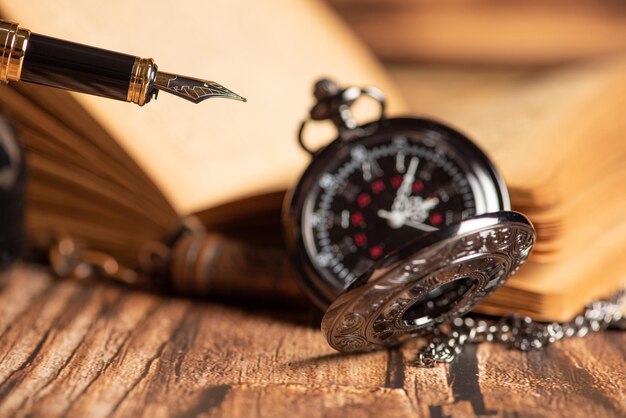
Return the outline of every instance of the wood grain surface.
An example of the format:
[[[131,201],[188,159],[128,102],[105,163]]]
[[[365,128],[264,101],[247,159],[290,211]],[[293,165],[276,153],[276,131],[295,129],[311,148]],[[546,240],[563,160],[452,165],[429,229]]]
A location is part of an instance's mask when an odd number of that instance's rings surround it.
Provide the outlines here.
[[[399,349],[352,356],[339,355],[327,346],[318,328],[319,314],[314,311],[295,311],[277,306],[270,307],[230,306],[217,303],[164,297],[108,284],[53,279],[39,268],[20,265],[5,273],[0,280],[0,417],[36,417],[370,417],[553,417],[622,417],[626,415],[626,333],[613,331],[561,342],[543,352],[519,353],[494,344],[471,345],[455,363],[430,369],[415,368],[411,363],[422,341],[414,341]]]

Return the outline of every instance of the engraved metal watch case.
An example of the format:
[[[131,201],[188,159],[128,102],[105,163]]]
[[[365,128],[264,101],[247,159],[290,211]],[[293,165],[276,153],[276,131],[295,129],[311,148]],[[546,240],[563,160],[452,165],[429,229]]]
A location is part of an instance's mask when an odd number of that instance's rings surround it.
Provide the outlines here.
[[[527,218],[516,212],[503,211],[473,217],[449,227],[429,234],[393,252],[372,270],[355,281],[331,304],[323,318],[322,331],[332,347],[342,352],[365,351],[396,344],[412,336],[431,332],[433,328],[467,313],[482,299],[504,283],[526,261],[534,242],[534,230]]]
[[[315,87],[316,104],[300,129],[298,141],[313,159],[284,203],[283,221],[289,251],[306,293],[320,308],[327,309],[321,326],[330,346],[342,352],[364,351],[397,344],[409,337],[430,332],[436,327],[468,312],[486,296],[506,281],[528,257],[535,240],[534,229],[526,217],[510,210],[509,196],[504,181],[484,153],[463,134],[443,124],[428,119],[384,117],[384,96],[378,89],[340,88],[332,81],[320,80]],[[339,130],[338,137],[320,150],[310,151],[303,138],[305,124],[312,120],[331,120]],[[378,120],[359,126],[351,117],[350,106],[361,97],[371,97],[380,104],[381,114]]]

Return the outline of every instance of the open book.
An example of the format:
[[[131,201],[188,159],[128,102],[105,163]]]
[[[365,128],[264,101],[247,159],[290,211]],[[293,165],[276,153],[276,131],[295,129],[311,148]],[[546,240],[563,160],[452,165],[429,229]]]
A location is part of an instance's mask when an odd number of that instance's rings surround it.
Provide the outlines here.
[[[480,307],[484,312],[501,313],[517,310],[541,319],[567,319],[592,298],[603,296],[622,286],[626,277],[626,223],[621,216],[626,199],[620,189],[626,180],[626,120],[622,117],[626,102],[626,59],[532,72],[504,73],[449,71],[433,68],[393,68],[390,77],[334,15],[318,2],[265,1],[262,8],[198,1],[182,26],[166,26],[170,6],[158,5],[149,9],[122,1],[98,5],[60,0],[27,0],[15,2],[0,1],[2,15],[40,33],[128,53],[153,57],[163,68],[216,79],[248,97],[249,103],[211,102],[196,106],[165,96],[141,109],[135,105],[24,84],[0,87],[0,104],[16,123],[27,149],[30,168],[27,223],[31,242],[43,247],[66,234],[114,257],[126,266],[135,267],[145,243],[165,241],[178,227],[181,218],[197,213],[209,230],[226,231],[225,225],[252,226],[245,233],[249,239],[258,211],[278,220],[280,205],[280,191],[292,185],[308,161],[295,142],[296,127],[311,105],[311,84],[321,76],[331,76],[342,84],[377,85],[388,95],[389,115],[412,114],[435,117],[467,133],[491,156],[509,184],[514,208],[528,214],[538,230],[538,244],[528,266]],[[272,225],[252,240],[277,242],[282,234],[277,221]]]

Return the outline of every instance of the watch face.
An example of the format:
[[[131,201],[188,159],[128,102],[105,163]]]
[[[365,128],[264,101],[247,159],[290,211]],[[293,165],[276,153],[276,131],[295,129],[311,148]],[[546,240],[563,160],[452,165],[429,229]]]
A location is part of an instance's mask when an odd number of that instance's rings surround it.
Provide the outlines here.
[[[367,271],[387,254],[424,235],[477,214],[506,209],[508,198],[499,177],[482,152],[458,132],[434,122],[414,119],[391,119],[376,125],[366,126],[360,131],[361,135],[351,139],[338,139],[317,155],[296,189],[292,200],[290,213],[297,230],[296,255],[305,266],[301,270],[315,297],[323,305],[327,304],[348,284]]]

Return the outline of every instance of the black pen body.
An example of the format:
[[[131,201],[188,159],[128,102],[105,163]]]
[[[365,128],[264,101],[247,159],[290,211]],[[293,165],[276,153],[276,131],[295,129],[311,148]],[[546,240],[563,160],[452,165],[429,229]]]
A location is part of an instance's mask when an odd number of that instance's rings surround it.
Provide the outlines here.
[[[120,100],[127,101],[134,67],[137,58],[133,56],[32,33],[28,41],[28,45],[22,67],[21,80],[68,90]]]
[[[0,20],[0,83],[17,82],[22,81],[134,103],[142,106],[157,96],[158,91],[164,91],[192,102],[199,103],[209,98],[218,97],[246,101],[243,97],[233,92],[216,82],[159,71],[154,59],[138,57],[33,33],[16,23]]]

